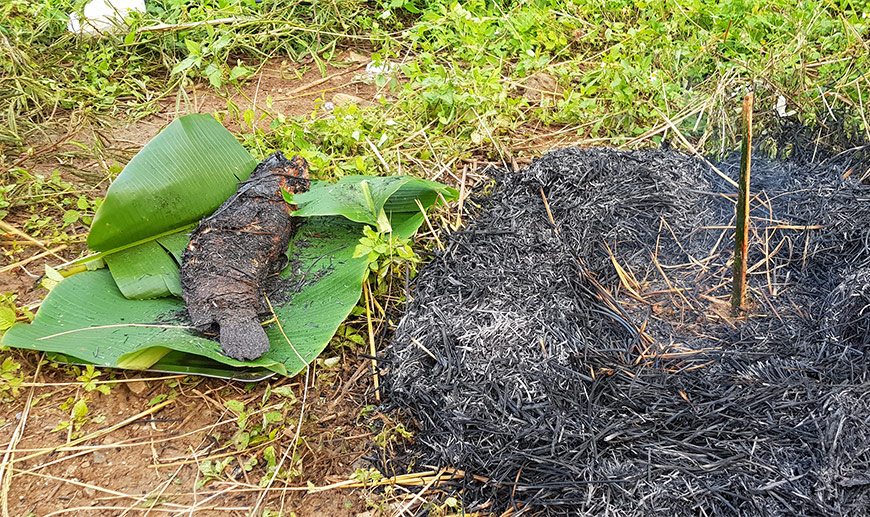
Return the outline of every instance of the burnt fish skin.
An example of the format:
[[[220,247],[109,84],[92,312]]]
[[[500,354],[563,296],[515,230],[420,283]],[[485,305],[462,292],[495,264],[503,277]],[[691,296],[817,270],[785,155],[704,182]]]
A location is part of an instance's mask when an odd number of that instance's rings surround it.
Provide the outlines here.
[[[258,165],[247,180],[240,183],[237,191],[210,216],[204,219],[191,234],[190,241],[183,253],[180,274],[183,298],[193,325],[202,332],[218,329],[221,348],[227,356],[241,361],[257,359],[269,350],[269,341],[258,316],[270,312],[263,295],[267,278],[280,272],[286,265],[288,244],[302,222],[289,214],[297,208],[285,202],[281,189],[294,193],[306,192],[309,187],[307,162],[298,155],[288,161],[281,152],[276,152]]]

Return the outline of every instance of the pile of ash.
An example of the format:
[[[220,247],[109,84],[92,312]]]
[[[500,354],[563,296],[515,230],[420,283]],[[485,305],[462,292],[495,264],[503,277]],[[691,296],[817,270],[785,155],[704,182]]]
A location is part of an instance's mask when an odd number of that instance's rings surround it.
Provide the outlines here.
[[[862,515],[870,512],[870,189],[831,164],[811,167],[753,158],[749,270],[750,309],[745,318],[732,319],[729,304],[736,190],[723,176],[736,177],[739,159],[726,160],[715,170],[696,159],[671,150],[625,152],[608,149],[567,149],[551,152],[520,171],[500,175],[493,195],[479,198],[480,208],[469,227],[450,235],[445,250],[420,272],[386,358],[390,365],[384,388],[391,407],[408,411],[417,427],[414,449],[417,464],[456,467],[489,481],[461,481],[464,509],[499,513],[511,508],[549,515]]]

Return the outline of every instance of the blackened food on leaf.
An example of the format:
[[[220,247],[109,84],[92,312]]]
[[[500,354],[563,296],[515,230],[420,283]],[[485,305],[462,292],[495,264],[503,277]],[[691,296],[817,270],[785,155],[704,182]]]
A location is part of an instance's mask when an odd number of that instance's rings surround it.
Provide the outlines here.
[[[286,252],[290,241],[301,223],[289,214],[296,208],[284,201],[282,189],[295,194],[309,189],[307,162],[300,155],[287,160],[281,152],[276,152],[258,165],[248,179],[239,184],[239,189],[209,217],[203,219],[191,235],[190,243],[183,253],[180,272],[184,301],[193,324],[201,331],[207,331],[218,325],[221,348],[227,356],[239,360],[254,360],[269,351],[269,341],[258,316],[269,312],[264,296],[264,283],[268,277],[280,272],[287,264]]]

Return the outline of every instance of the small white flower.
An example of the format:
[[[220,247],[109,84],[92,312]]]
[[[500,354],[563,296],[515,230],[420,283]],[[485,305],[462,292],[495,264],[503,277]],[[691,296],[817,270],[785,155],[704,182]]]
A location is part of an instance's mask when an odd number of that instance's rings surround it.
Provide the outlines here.
[[[653,82],[657,81],[659,77],[658,76],[657,72],[655,70],[651,72],[650,77],[650,81],[654,81]]]
[[[527,51],[526,49],[526,54],[531,57],[535,57],[535,52],[533,50],[529,49]]]

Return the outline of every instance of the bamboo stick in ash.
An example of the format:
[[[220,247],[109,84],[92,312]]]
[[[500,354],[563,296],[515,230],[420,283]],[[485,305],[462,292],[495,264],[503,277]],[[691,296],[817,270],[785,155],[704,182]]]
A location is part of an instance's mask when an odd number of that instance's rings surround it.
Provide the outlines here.
[[[742,120],[743,124],[743,140],[741,152],[741,161],[738,185],[738,199],[736,207],[736,223],[732,299],[731,297],[732,312],[736,315],[745,308],[746,276],[746,263],[748,243],[749,202],[752,137],[752,115],[754,96],[753,92],[749,92],[743,100]]]

